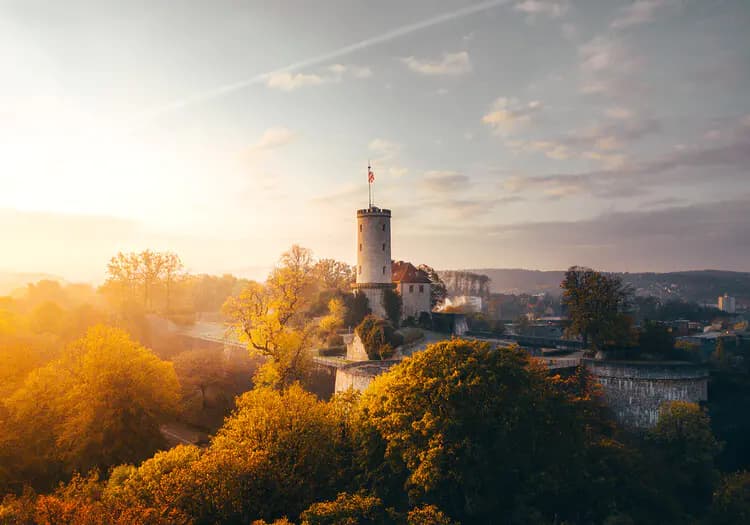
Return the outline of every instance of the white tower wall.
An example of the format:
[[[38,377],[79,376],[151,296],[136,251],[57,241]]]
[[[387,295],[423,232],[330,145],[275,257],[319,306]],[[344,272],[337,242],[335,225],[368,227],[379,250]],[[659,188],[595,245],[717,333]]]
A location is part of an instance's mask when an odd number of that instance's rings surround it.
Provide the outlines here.
[[[371,208],[357,211],[357,267],[356,284],[392,284],[391,257],[391,232],[390,227],[391,211],[372,207]]]
[[[390,210],[372,207],[357,211],[357,258],[355,291],[367,295],[370,309],[374,314],[384,318],[386,314],[383,304],[383,294],[385,289],[393,288],[392,279],[391,256],[391,214]]]

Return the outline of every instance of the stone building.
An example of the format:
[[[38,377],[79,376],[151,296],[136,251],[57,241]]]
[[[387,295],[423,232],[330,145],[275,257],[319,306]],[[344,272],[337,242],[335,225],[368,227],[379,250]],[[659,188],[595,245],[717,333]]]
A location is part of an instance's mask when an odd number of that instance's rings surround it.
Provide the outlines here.
[[[416,268],[411,263],[400,261],[394,263],[391,258],[391,210],[371,206],[357,211],[357,252],[356,281],[353,285],[354,292],[366,294],[372,313],[385,319],[386,313],[383,304],[383,294],[386,289],[396,290],[401,296],[403,304],[403,317],[419,318],[420,312],[431,312],[431,289],[430,280],[426,273]]]
[[[392,279],[397,291],[401,295],[403,306],[403,311],[402,316],[405,318],[412,317],[417,320],[421,313],[431,311],[431,282],[426,272],[418,269],[411,263],[402,261],[397,261],[392,265],[393,273]]]

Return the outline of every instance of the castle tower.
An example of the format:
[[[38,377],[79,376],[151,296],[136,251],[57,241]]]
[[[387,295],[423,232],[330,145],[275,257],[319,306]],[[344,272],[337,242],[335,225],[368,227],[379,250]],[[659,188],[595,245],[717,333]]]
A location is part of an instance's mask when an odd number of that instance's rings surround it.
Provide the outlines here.
[[[393,289],[391,262],[391,211],[371,206],[366,209],[357,210],[357,253],[356,282],[353,286],[356,291],[363,293],[368,297],[370,308],[375,315],[385,317],[385,310],[383,306],[383,291],[388,288]]]

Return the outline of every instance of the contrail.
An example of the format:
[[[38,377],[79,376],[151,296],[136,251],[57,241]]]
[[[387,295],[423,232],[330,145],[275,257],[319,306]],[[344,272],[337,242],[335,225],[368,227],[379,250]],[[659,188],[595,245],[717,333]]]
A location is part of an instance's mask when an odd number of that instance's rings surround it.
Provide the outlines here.
[[[164,105],[149,109],[139,114],[138,120],[147,120],[194,105],[209,101],[226,95],[253,85],[265,82],[270,74],[285,72],[292,72],[329,61],[370,47],[390,41],[409,34],[476,13],[488,10],[509,2],[511,0],[489,0],[447,13],[440,14],[425,20],[403,26],[373,37],[354,43],[333,51],[290,64],[275,70],[258,74],[249,78],[221,86],[214,89],[178,99]]]

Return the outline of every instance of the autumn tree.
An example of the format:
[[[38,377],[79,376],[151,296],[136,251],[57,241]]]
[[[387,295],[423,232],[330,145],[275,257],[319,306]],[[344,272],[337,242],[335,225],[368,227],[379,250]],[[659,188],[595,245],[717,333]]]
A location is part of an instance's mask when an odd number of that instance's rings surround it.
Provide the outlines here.
[[[181,260],[176,254],[169,252],[155,252],[148,249],[141,252],[125,254],[120,252],[111,259],[107,267],[107,280],[102,289],[118,303],[136,301],[149,312],[154,308],[153,303],[154,296],[160,286],[165,289],[165,310],[169,311],[171,307],[171,296],[174,284],[181,274],[183,266]]]
[[[337,290],[343,292],[348,292],[355,279],[354,267],[346,263],[330,259],[319,259],[314,266],[314,277],[317,281],[322,289],[327,290]]]
[[[384,309],[386,313],[387,318],[395,327],[399,326],[401,320],[403,309],[403,303],[401,295],[394,290],[386,287],[383,291],[382,301]]]
[[[750,523],[750,472],[742,471],[725,475],[714,493],[709,521],[710,525],[730,525],[744,523]]]
[[[8,412],[6,433],[18,454],[13,468],[21,479],[28,479],[38,486],[43,486],[64,474],[98,467],[104,469],[116,464],[143,459],[164,444],[158,427],[164,417],[175,411],[179,397],[179,385],[171,364],[161,361],[147,349],[132,341],[124,331],[99,325],[89,330],[86,336],[70,344],[60,358],[31,373],[22,386],[6,402]]]
[[[311,301],[313,282],[313,264],[311,251],[296,245],[282,255],[279,265],[274,269],[265,284],[252,282],[237,296],[230,297],[222,309],[236,333],[245,341],[252,352],[268,357],[270,361],[263,367],[261,376],[265,382],[280,385],[288,385],[307,376],[311,358],[310,351],[316,326],[306,314]]]
[[[184,351],[173,358],[174,368],[186,397],[190,397],[196,390],[200,393],[201,407],[204,411],[207,407],[206,400],[207,389],[221,385],[226,381],[226,371],[224,365],[224,358],[221,351],[214,351],[202,348]]]
[[[619,277],[598,272],[588,268],[574,266],[568,269],[561,284],[563,290],[562,303],[570,320],[568,332],[581,337],[585,345],[590,345],[595,352],[607,346],[622,347],[632,343],[632,320],[627,313],[631,294],[631,290],[623,284]]]

